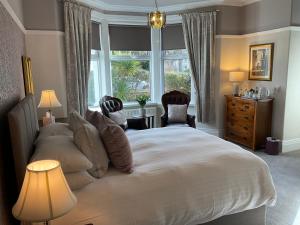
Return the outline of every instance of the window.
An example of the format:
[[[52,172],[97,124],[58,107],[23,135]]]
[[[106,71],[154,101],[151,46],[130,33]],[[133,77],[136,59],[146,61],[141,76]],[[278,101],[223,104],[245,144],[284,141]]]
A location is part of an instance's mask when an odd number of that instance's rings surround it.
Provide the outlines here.
[[[91,55],[90,74],[88,84],[88,106],[91,107],[95,107],[99,106],[99,101],[101,97],[100,94],[101,85],[100,74],[100,51],[98,50],[93,50],[91,51]]]
[[[150,77],[150,51],[111,51],[111,64],[112,78],[113,96],[120,98],[123,102],[134,102],[139,95],[144,95],[151,96],[150,89],[151,80]]]
[[[183,49],[179,50],[167,50],[163,51],[163,57],[164,79],[164,91],[167,92],[174,90],[176,90],[181,91],[190,95],[191,95],[191,77],[190,68],[187,50],[186,49]]]

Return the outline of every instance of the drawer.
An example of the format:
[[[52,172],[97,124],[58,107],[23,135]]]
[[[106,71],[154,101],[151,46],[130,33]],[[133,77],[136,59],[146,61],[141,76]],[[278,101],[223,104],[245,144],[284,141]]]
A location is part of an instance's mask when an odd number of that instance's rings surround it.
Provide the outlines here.
[[[253,142],[253,135],[249,135],[241,133],[235,132],[237,131],[229,130],[228,128],[227,132],[226,136],[227,136],[226,138],[231,141],[251,147]]]
[[[234,111],[228,111],[227,114],[227,121],[238,121],[245,123],[253,123],[254,119],[254,114],[242,112]]]
[[[252,135],[253,133],[253,123],[248,122],[244,122],[232,120],[231,121],[227,121],[227,128],[229,131],[233,131],[237,133],[240,133],[246,135]]]

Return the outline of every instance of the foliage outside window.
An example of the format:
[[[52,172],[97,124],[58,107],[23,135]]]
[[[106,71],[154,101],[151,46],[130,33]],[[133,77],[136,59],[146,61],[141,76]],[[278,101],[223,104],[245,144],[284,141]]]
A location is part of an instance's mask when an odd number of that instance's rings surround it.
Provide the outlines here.
[[[181,49],[183,50],[167,50],[163,51],[163,56],[164,78],[164,91],[167,92],[174,90],[177,90],[185,93],[191,96],[191,75],[189,62],[187,50],[185,49]]]
[[[151,96],[150,89],[150,52],[146,51],[112,51],[111,54],[112,85],[113,89],[113,95],[118,98],[125,102],[135,102],[138,96],[143,95]]]
[[[100,74],[100,51],[96,50],[92,50],[91,53],[90,73],[89,77],[88,86],[88,106],[91,107],[96,107],[99,105],[99,101],[101,97],[100,94],[101,85]]]

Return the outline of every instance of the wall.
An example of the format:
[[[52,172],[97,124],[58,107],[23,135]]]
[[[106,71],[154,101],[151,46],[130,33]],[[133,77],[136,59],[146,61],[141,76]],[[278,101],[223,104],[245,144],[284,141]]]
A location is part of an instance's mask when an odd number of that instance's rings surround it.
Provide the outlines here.
[[[67,117],[67,113],[66,86],[66,70],[65,57],[64,36],[64,32],[48,31],[27,31],[26,38],[26,50],[27,54],[31,57],[32,63],[32,69],[33,79],[35,86],[35,96],[37,103],[40,99],[41,93],[42,90],[51,89],[55,90],[58,98],[62,105],[62,107],[53,109],[53,114],[58,118],[63,118]],[[48,109],[38,109],[38,114],[39,118],[42,118],[47,110]]]
[[[300,26],[300,0],[293,0],[292,3],[292,12],[291,25],[296,26]]]
[[[24,22],[23,7],[23,0],[8,0],[8,2],[19,19],[23,24]]]
[[[287,151],[300,148],[300,128],[299,130],[300,124],[300,105],[298,102],[300,98],[300,90],[299,86],[300,82],[300,66],[299,62],[300,54],[300,29],[291,31],[290,37],[290,46],[289,59],[287,81],[286,104],[284,114],[285,114],[284,121],[284,141],[283,146]]]
[[[21,58],[25,51],[24,33],[20,29],[6,10],[0,1],[0,82],[0,150],[0,224],[10,225],[12,220],[11,211],[12,204],[15,202],[17,197],[15,181],[14,168],[12,163],[12,154],[10,146],[9,127],[8,129],[7,113],[20,99],[24,97],[24,85],[23,80]]]

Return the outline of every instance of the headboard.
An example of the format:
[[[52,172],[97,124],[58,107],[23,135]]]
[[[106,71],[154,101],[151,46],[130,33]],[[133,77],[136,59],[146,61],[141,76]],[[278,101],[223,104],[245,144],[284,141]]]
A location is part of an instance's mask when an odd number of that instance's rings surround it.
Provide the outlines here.
[[[33,152],[34,142],[38,134],[39,129],[38,122],[35,100],[33,95],[28,95],[11,110],[8,115],[12,146],[14,162],[16,176],[18,188],[20,189],[22,185],[27,165]]]

